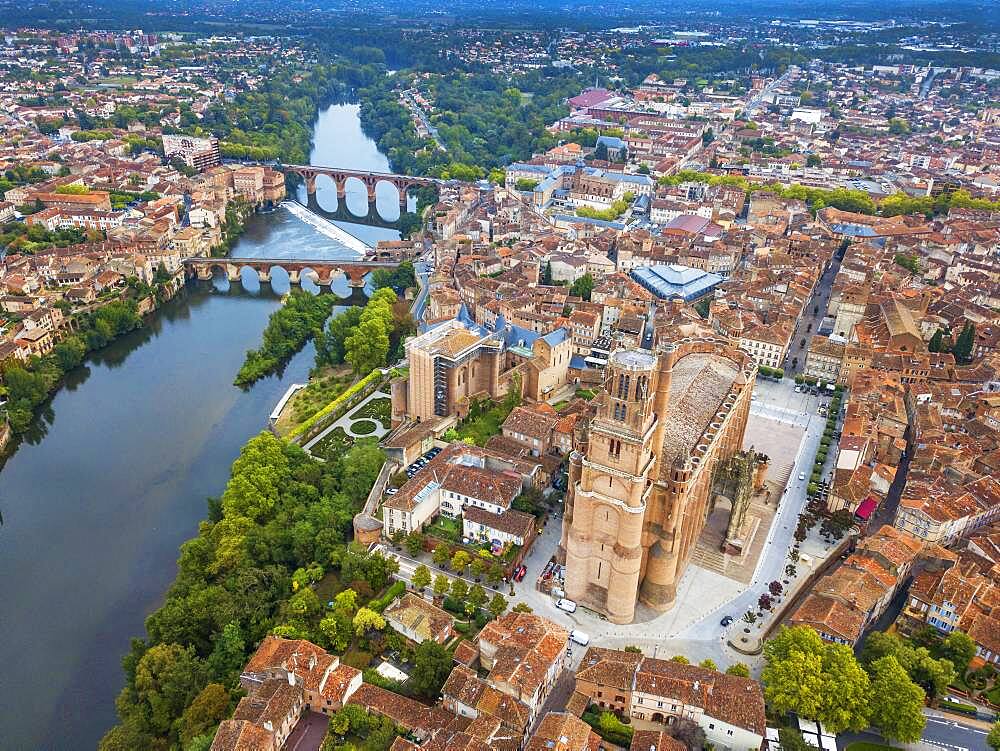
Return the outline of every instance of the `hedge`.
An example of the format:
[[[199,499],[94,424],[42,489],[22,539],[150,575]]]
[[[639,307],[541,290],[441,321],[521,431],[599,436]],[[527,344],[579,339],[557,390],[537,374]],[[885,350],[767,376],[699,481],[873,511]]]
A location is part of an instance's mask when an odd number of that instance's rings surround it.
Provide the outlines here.
[[[939,707],[943,709],[947,709],[954,712],[974,716],[978,713],[976,707],[971,705],[957,702],[953,702],[947,699],[939,701]]]
[[[309,418],[301,423],[288,435],[288,439],[292,440],[304,434],[317,423],[349,402],[352,397],[371,384],[382,377],[381,369],[374,369],[371,373],[351,386],[336,398]]]
[[[382,613],[387,606],[395,599],[403,594],[406,589],[406,583],[400,580],[392,584],[383,596],[370,602],[366,607],[378,613]]]

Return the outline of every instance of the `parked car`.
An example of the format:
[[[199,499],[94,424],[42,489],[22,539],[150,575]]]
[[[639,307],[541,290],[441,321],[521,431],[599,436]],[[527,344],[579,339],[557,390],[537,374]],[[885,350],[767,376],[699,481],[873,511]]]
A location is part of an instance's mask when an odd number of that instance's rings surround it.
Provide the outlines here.
[[[399,489],[395,488],[387,488],[385,492],[386,495],[393,495],[397,493]]]
[[[734,620],[732,616],[726,615],[720,622],[720,626],[726,627],[730,625]]]
[[[798,476],[798,480],[800,481],[804,481],[806,478],[806,477],[804,473],[800,473]]]
[[[586,633],[578,630],[571,630],[570,635],[570,639],[577,644],[582,646],[586,646],[589,644],[590,638]]]
[[[573,601],[568,599],[563,598],[556,601],[556,607],[566,612],[571,613],[575,612],[577,608],[577,604]]]
[[[519,582],[523,581],[525,577],[527,570],[526,565],[521,565],[515,572],[513,577],[514,581]]]

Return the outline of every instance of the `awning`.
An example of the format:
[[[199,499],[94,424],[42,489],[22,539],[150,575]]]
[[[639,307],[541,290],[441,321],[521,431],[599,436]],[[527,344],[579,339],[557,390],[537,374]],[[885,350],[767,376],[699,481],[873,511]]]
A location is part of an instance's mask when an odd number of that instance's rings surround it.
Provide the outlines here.
[[[855,513],[856,517],[862,520],[867,521],[878,505],[877,501],[874,497],[868,496],[858,507]]]

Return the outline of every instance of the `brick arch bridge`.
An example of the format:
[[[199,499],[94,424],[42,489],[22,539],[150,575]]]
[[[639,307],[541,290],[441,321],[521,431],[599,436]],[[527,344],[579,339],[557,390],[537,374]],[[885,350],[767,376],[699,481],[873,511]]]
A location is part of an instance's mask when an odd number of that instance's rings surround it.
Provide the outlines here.
[[[304,165],[284,165],[280,168],[287,174],[295,174],[302,178],[305,182],[309,203],[313,202],[316,191],[316,178],[320,175],[328,175],[336,187],[338,204],[343,204],[346,197],[346,183],[349,178],[356,178],[366,187],[369,206],[375,205],[377,185],[382,182],[389,183],[397,189],[401,214],[406,212],[407,193],[410,188],[419,186],[440,184],[445,181],[432,178],[411,176],[388,173],[361,171],[331,167]]]
[[[365,285],[365,275],[376,269],[383,268],[394,269],[399,263],[387,262],[336,260],[304,260],[225,257],[227,258],[189,258],[184,261],[186,277],[190,279],[211,280],[215,271],[222,273],[232,282],[240,281],[240,273],[243,268],[251,268],[256,272],[261,282],[270,282],[271,274],[274,269],[280,267],[287,272],[290,284],[300,285],[304,271],[311,271],[313,280],[319,287],[329,287],[335,279],[344,276],[348,279],[349,287],[362,289]]]

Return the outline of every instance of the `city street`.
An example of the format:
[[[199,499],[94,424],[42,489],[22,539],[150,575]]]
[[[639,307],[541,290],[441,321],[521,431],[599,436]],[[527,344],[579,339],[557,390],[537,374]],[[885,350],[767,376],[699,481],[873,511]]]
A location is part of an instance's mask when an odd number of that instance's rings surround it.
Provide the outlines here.
[[[986,748],[986,736],[989,730],[990,724],[974,720],[966,720],[960,721],[952,715],[946,716],[935,710],[924,708],[924,714],[927,720],[920,742],[908,744],[893,743],[893,746],[908,751],[982,751]],[[843,733],[837,738],[838,748],[843,751],[852,743],[859,741],[882,743],[886,742],[876,731],[870,730],[862,733]]]
[[[817,282],[812,294],[796,324],[783,367],[787,376],[793,376],[805,370],[807,353],[811,337],[817,333],[827,312],[830,300],[832,285],[840,269],[841,259],[836,253],[828,267]]]

